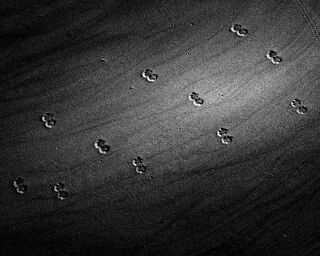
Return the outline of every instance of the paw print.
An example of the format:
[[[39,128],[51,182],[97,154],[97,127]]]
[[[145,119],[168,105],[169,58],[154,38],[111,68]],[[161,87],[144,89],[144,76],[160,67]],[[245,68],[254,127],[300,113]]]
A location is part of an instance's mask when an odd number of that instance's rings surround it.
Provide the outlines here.
[[[199,98],[199,94],[195,92],[192,92],[188,97],[188,99],[192,101],[195,106],[202,106],[204,103],[204,99],[200,97]]]
[[[98,141],[94,143],[94,147],[99,150],[97,151],[101,154],[105,154],[110,151],[111,147],[108,145],[107,145],[105,140],[101,139],[98,140]]]
[[[153,83],[154,82],[158,79],[159,75],[154,73],[153,72],[151,69],[148,69],[144,70],[141,74],[141,76],[149,82]]]
[[[276,51],[272,50],[270,50],[266,55],[267,59],[269,59],[272,63],[277,65],[281,63],[282,61],[282,57],[278,56],[278,53]]]
[[[69,192],[65,189],[65,187],[64,183],[60,182],[59,182],[55,184],[53,188],[54,192],[56,192],[56,197],[60,200],[64,200],[69,196]]]
[[[243,37],[247,36],[249,32],[248,29],[242,27],[242,25],[238,24],[233,24],[231,28],[230,27],[230,31],[237,34],[237,36],[242,37]]]
[[[13,184],[15,188],[17,193],[20,194],[24,194],[28,189],[28,185],[26,184],[25,183],[24,179],[20,178],[22,177],[18,177],[14,180]]]
[[[44,123],[45,127],[50,129],[54,127],[55,126],[57,121],[53,118],[53,114],[48,112],[46,113],[45,113],[41,116],[40,120]]]

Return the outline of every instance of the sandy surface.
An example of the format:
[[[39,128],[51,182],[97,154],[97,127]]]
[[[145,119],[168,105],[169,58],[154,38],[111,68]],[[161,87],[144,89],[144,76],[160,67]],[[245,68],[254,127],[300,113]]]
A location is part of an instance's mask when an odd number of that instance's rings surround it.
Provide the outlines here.
[[[2,43],[0,53],[0,153],[1,183],[0,238],[2,255],[256,255],[315,255],[319,252],[320,202],[319,198],[320,160],[319,156],[320,54],[320,4],[315,1],[235,1],[89,1],[60,1],[39,3],[33,1],[12,2],[0,7]],[[59,201],[51,188],[57,182],[64,182],[71,196],[67,200]],[[19,175],[28,183],[29,190],[23,195],[16,194],[11,182]],[[52,112],[58,123],[51,129],[46,129],[40,119],[44,112]],[[149,168],[145,174],[136,174],[132,161],[137,156],[141,156]],[[224,145],[216,134],[220,127],[228,128],[233,140],[230,145]],[[99,155],[93,145],[101,137],[112,147],[106,155]],[[228,30],[234,22],[248,28],[248,37],[238,37]],[[305,115],[299,115],[289,102],[298,97],[309,110]],[[160,76],[154,83],[148,83],[140,74],[146,68],[150,68]],[[265,55],[272,48],[284,59],[279,65],[272,64]],[[187,97],[195,90],[206,102],[200,107],[195,107]]]

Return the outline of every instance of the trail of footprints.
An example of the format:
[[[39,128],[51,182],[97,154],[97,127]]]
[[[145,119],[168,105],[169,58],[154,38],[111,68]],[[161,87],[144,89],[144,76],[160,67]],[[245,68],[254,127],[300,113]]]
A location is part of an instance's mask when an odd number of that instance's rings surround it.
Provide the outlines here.
[[[56,198],[60,200],[64,200],[69,197],[69,193],[65,186],[65,183],[59,182],[54,185],[52,190],[56,193]],[[216,133],[217,137],[220,138],[221,144],[227,145],[231,144],[233,140],[233,136],[229,132],[228,128],[219,128]],[[94,147],[99,155],[105,155],[111,151],[111,146],[106,143],[106,140],[100,138],[94,142]],[[144,174],[148,168],[144,161],[139,155],[132,160],[132,164],[136,173],[140,174]],[[44,124],[47,129],[52,129],[56,125],[57,121],[52,113],[47,112],[42,115],[40,119]],[[19,177],[14,180],[13,185],[15,189],[18,194],[23,194],[28,190],[29,186],[23,178]],[[302,115],[306,114],[308,112],[308,108],[304,105],[303,105],[301,100],[295,97],[290,103],[291,107],[296,110],[297,114]],[[154,83],[159,79],[159,75],[155,73],[151,69],[147,68],[141,72],[141,77],[150,83]],[[248,29],[239,24],[236,23],[231,26],[230,31],[239,37],[246,37],[249,33]],[[193,91],[188,95],[188,99],[192,102],[194,106],[199,107],[203,106],[205,102],[204,98],[200,97],[198,93]],[[270,50],[265,56],[272,64],[279,65],[283,60],[281,56],[274,50]],[[105,59],[100,59],[105,61]]]

